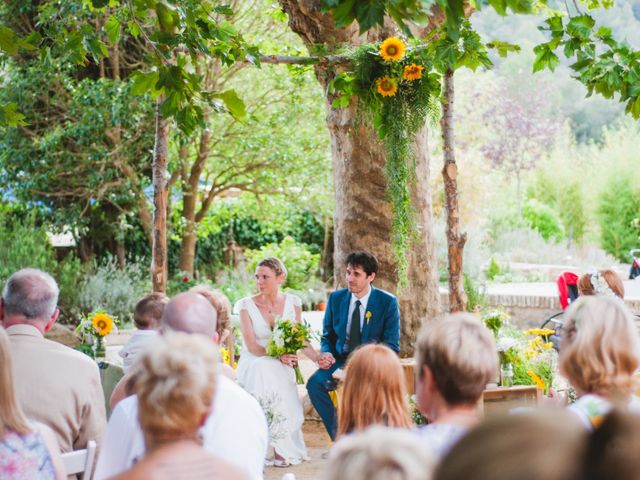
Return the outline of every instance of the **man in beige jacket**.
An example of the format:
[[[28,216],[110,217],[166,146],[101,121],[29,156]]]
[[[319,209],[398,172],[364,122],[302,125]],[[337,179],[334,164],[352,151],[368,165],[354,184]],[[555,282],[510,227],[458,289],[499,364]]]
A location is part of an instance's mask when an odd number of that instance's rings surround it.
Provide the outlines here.
[[[13,374],[18,400],[28,418],[44,423],[55,431],[62,453],[84,448],[89,440],[100,441],[106,423],[105,406],[98,367],[94,361],[84,354],[58,343],[45,339],[44,334],[51,329],[59,314],[57,307],[59,289],[54,279],[47,273],[34,269],[23,269],[13,274],[5,284],[0,305],[0,321],[8,333],[13,361]]]

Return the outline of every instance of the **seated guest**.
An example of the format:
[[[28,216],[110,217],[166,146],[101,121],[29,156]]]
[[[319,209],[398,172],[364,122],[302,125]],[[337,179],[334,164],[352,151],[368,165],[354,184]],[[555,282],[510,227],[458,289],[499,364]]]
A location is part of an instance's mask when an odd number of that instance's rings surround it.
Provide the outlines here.
[[[123,358],[123,364],[124,374],[128,373],[136,358],[155,337],[160,324],[161,317],[168,299],[163,293],[151,293],[142,298],[136,305],[134,311],[134,323],[137,329],[125,346],[119,351],[119,355]]]
[[[106,421],[104,398],[97,364],[85,354],[44,338],[44,334],[51,329],[59,314],[57,307],[58,287],[54,279],[46,273],[35,269],[24,269],[13,274],[6,282],[0,304],[0,318],[9,337],[13,362],[13,375],[17,397],[27,417],[45,424],[54,430],[62,453],[85,448],[89,440],[100,440]]]
[[[50,428],[42,424],[28,421],[25,417],[15,395],[13,384],[12,365],[9,342],[6,332],[0,326],[0,478],[7,480],[22,479],[61,480],[65,478],[64,467],[55,435]]]
[[[203,296],[209,301],[216,312],[218,320],[216,330],[219,337],[218,343],[223,347],[231,332],[230,326],[231,310],[231,305],[229,300],[221,291],[213,289],[205,285],[198,285],[191,288],[189,292],[197,293]],[[220,373],[235,381],[236,377],[233,367],[220,361],[219,368]],[[235,359],[230,359],[232,365]]]
[[[611,270],[600,270],[592,273],[586,273],[579,277],[578,282],[578,291],[581,296],[603,295],[614,296],[624,298],[625,291],[623,281],[617,273]]]
[[[471,314],[457,313],[438,321],[425,324],[418,336],[416,344],[416,399],[418,407],[422,414],[427,417],[430,423],[418,430],[419,435],[438,457],[442,457],[461,436],[478,421],[477,407],[487,383],[497,376],[498,368],[497,351],[492,334]]]
[[[323,475],[323,480],[431,480],[434,464],[434,459],[426,447],[419,442],[414,435],[407,431],[379,426],[374,426],[364,430],[342,438],[331,450],[328,463]]]
[[[615,409],[604,418],[601,425],[590,435],[583,463],[583,473],[580,478],[588,480],[637,479],[640,471],[640,426],[640,415]]]
[[[216,382],[213,409],[200,432],[205,449],[246,472],[252,480],[263,478],[263,468],[267,450],[268,428],[264,413],[256,400],[226,376],[219,375]],[[137,395],[131,395],[118,403],[109,421],[103,441],[104,448],[98,459],[94,480],[110,478],[128,469],[145,454],[144,438],[138,419],[139,402]],[[216,328],[217,315],[210,303],[202,295],[186,292],[174,296],[166,306],[162,317],[160,333],[174,331],[203,336],[212,342],[212,349],[219,349]],[[137,364],[133,367],[131,377],[137,382],[138,375]]]
[[[398,357],[394,351],[382,344],[369,344],[359,348],[353,352],[347,363],[343,386],[340,392],[340,405],[338,411],[338,437],[352,432],[363,430],[372,425],[377,424],[392,427],[409,428],[412,424],[404,373]]]
[[[559,354],[559,365],[560,371],[575,389],[579,400],[567,407],[579,417],[587,428],[592,429],[599,425],[604,415],[616,405],[640,413],[640,399],[631,394],[634,390],[633,376],[639,365],[640,343],[633,316],[619,299],[605,296],[587,296],[580,298],[570,306],[565,315]]]
[[[553,410],[493,417],[486,420],[466,434],[459,442],[455,444],[436,469],[434,480],[512,480],[516,479],[539,480],[576,480],[583,477],[578,476],[585,446],[587,434],[574,417],[562,408]]]
[[[157,340],[139,357],[137,387],[139,405],[138,416],[143,433],[146,450],[144,458],[129,470],[115,477],[116,480],[196,478],[210,478],[234,480],[248,478],[241,470],[209,452],[200,445],[198,433],[212,409],[216,378],[216,353],[209,341],[201,336],[170,332]]]

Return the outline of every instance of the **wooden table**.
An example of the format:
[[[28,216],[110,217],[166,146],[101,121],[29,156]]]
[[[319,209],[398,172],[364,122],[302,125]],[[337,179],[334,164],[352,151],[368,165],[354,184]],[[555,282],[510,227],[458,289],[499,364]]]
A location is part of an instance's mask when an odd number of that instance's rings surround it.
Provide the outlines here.
[[[519,407],[534,407],[540,402],[543,396],[541,391],[535,386],[530,386],[495,387],[484,390],[482,401],[479,406],[481,412],[485,415],[489,415],[510,410]],[[401,359],[408,394],[413,395],[415,392],[415,360],[412,358]]]

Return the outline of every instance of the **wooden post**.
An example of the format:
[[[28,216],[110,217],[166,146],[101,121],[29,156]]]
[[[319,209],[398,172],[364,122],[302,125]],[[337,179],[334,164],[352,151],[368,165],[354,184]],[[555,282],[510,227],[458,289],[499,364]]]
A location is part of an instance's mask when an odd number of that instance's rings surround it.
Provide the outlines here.
[[[156,123],[155,142],[152,169],[154,196],[153,237],[151,271],[153,292],[166,292],[167,274],[167,215],[168,183],[166,174],[168,159],[168,142],[169,126],[168,122],[163,116],[160,109],[164,96],[160,96],[156,104]]]
[[[442,172],[445,191],[445,202],[447,217],[447,226],[446,231],[448,254],[449,312],[466,311],[466,295],[463,288],[463,251],[466,240],[466,233],[460,233],[458,200],[457,177],[457,168],[454,147],[454,127],[453,122],[454,86],[453,71],[449,69],[444,76],[444,89],[442,103],[443,110],[441,125],[443,144],[444,164]]]

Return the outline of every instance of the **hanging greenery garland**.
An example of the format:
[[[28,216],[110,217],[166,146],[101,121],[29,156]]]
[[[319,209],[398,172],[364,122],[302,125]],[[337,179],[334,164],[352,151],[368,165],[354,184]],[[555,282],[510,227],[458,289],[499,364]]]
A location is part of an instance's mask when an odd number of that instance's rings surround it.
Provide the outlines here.
[[[410,192],[416,181],[416,167],[415,144],[416,136],[430,116],[434,121],[439,117],[440,75],[434,72],[432,62],[424,45],[407,45],[399,38],[391,37],[378,44],[362,46],[349,55],[351,64],[347,70],[336,75],[330,85],[330,92],[337,94],[333,107],[347,107],[352,97],[357,97],[357,121],[364,121],[375,128],[383,144],[386,154],[385,175],[387,182],[386,194],[392,210],[391,242],[396,257],[398,277],[401,287],[406,285],[408,264],[406,254],[417,236],[415,210],[412,205]]]

